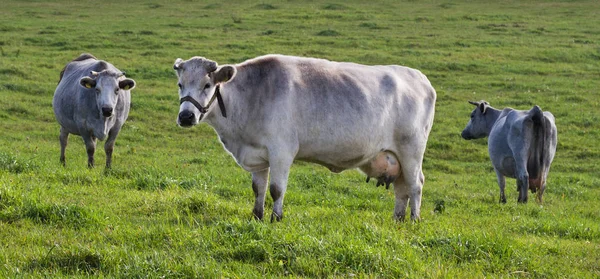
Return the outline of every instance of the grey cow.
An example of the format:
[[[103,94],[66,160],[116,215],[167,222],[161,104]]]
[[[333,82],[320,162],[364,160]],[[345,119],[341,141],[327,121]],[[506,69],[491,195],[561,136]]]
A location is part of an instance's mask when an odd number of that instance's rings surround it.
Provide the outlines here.
[[[93,167],[97,139],[102,140],[106,139],[105,148],[107,168],[111,168],[112,154],[116,138],[129,113],[130,105],[130,90],[136,86],[135,81],[125,77],[124,73],[109,63],[98,59],[92,55],[84,53],[66,65],[60,75],[60,79],[53,98],[53,107],[56,118],[60,125],[60,141],[61,149],[60,162],[65,165],[65,152],[69,134],[80,135],[84,140],[88,156],[88,166]]]
[[[549,112],[542,112],[539,106],[535,106],[530,110],[525,111],[508,108],[500,110],[494,108],[484,101],[476,102],[468,101],[477,107],[471,112],[471,119],[462,133],[462,137],[467,140],[488,137],[488,148],[490,157],[497,176],[498,183],[500,188],[500,202],[505,203],[506,199],[504,191],[505,185],[505,177],[517,178],[517,189],[519,193],[518,202],[527,202],[528,196],[528,187],[533,193],[537,192],[537,200],[542,203],[542,196],[545,189],[547,176],[556,151],[557,139],[557,130],[554,116]]]
[[[204,122],[213,127],[226,150],[233,156],[241,167],[252,173],[252,186],[255,197],[254,218],[263,219],[265,197],[268,184],[273,202],[272,220],[280,220],[283,215],[283,201],[291,165],[296,160],[318,163],[337,173],[347,169],[359,168],[371,177],[377,177],[382,182],[393,181],[396,200],[394,212],[395,219],[404,220],[407,204],[411,209],[411,220],[419,219],[423,183],[422,161],[429,133],[433,123],[436,93],[426,76],[417,70],[400,66],[368,66],[352,63],[341,63],[320,59],[267,54],[235,65],[218,66],[216,62],[202,57],[194,57],[186,61],[178,58],[173,65],[179,78],[180,112],[176,123],[186,128]]]

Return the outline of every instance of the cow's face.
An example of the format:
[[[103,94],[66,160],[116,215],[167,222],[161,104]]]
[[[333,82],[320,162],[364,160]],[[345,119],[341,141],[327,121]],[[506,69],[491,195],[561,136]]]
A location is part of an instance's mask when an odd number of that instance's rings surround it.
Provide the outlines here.
[[[103,117],[109,117],[113,116],[119,95],[126,91],[133,89],[136,85],[134,80],[124,77],[124,73],[116,73],[105,70],[101,72],[91,72],[91,76],[87,76],[80,79],[80,85],[88,89],[95,94],[97,107]]]
[[[212,106],[209,107],[209,103],[215,93],[216,86],[231,79],[235,73],[235,69],[231,66],[226,66],[219,68],[216,62],[200,57],[194,57],[184,62],[180,57],[176,60],[173,67],[176,71],[178,78],[179,96],[181,100],[179,114],[177,120],[177,124],[183,127],[190,127],[199,123],[203,118],[205,114],[209,112]]]
[[[486,114],[487,109],[490,104],[484,101],[478,102],[468,101],[472,104],[476,106],[476,107],[472,112],[470,116],[470,120],[465,128],[462,132],[461,135],[463,138],[468,140],[473,139],[483,138],[487,136],[488,131],[487,127]]]

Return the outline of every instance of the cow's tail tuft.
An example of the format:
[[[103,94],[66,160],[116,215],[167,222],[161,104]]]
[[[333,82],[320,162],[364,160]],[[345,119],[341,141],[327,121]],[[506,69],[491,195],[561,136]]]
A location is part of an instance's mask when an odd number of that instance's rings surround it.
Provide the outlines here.
[[[541,183],[542,173],[544,168],[545,156],[548,151],[546,144],[546,134],[549,128],[546,120],[540,107],[536,105],[529,112],[529,116],[532,122],[531,139],[528,158],[527,169],[530,179],[540,181]]]

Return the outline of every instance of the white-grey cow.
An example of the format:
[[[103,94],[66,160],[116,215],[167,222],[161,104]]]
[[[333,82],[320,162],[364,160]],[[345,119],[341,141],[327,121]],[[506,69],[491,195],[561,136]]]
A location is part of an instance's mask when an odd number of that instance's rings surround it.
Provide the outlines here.
[[[271,220],[281,220],[283,213],[283,201],[291,165],[296,160],[312,162],[325,166],[335,173],[359,167],[371,177],[392,176],[396,199],[394,213],[395,219],[404,220],[408,203],[411,209],[411,220],[419,219],[423,184],[422,162],[429,133],[433,123],[436,93],[426,76],[417,70],[400,66],[368,66],[351,63],[339,63],[321,59],[276,55],[268,55],[248,60],[240,64],[220,66],[215,62],[202,57],[193,57],[186,61],[179,58],[173,63],[179,80],[180,110],[177,122],[180,126],[189,127],[204,121],[214,128],[225,149],[233,156],[241,167],[252,173],[252,185],[255,197],[254,218],[263,219],[265,197],[268,183],[274,203]],[[383,169],[378,169],[373,160],[383,160]],[[385,160],[390,153],[396,160]],[[387,181],[390,177],[380,177],[380,181]],[[401,168],[392,168],[396,161]]]
[[[471,118],[461,135],[466,140],[488,137],[488,149],[491,160],[496,173],[500,191],[500,203],[506,203],[505,190],[505,177],[517,178],[517,189],[519,193],[518,202],[527,203],[528,195],[528,187],[533,193],[537,192],[537,200],[542,203],[542,196],[545,189],[547,176],[556,151],[557,139],[557,130],[554,117],[549,111],[543,112],[538,105],[526,111],[507,108],[500,110],[494,108],[484,101],[476,102],[468,101],[477,107],[471,112]]]
[[[104,146],[106,155],[106,167],[111,168],[112,154],[116,138],[122,126],[127,119],[130,107],[130,90],[135,87],[135,81],[125,77],[125,74],[108,62],[100,60],[90,54],[84,53],[67,64],[60,74],[60,79],[53,98],[53,107],[56,118],[60,125],[60,141],[61,149],[60,162],[65,165],[65,152],[69,134],[80,135],[84,140],[88,156],[88,167],[94,167],[94,155],[97,139],[106,141]]]

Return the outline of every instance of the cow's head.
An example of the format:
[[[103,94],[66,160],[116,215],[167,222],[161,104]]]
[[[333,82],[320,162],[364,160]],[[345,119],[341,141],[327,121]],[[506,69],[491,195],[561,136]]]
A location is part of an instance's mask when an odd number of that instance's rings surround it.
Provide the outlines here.
[[[209,107],[209,103],[215,93],[216,86],[230,80],[235,76],[236,70],[233,66],[225,66],[219,67],[216,62],[207,59],[202,57],[194,57],[184,62],[181,58],[176,59],[173,67],[176,71],[178,78],[179,96],[181,100],[177,124],[183,127],[190,127],[199,123],[203,118],[205,114],[209,112],[212,106]]]
[[[119,72],[115,72],[107,70],[104,70],[100,72],[91,71],[90,76],[86,76],[80,79],[80,85],[87,89],[96,96],[96,101],[98,109],[104,117],[112,117],[119,95],[126,91],[133,89],[136,84],[134,80],[124,77],[125,73]]]
[[[482,100],[479,102],[469,101],[469,103],[476,106],[476,107],[472,112],[470,116],[470,120],[465,128],[460,135],[466,140],[482,138],[488,136],[488,127],[486,117],[486,113],[489,107],[490,107],[488,102]]]

